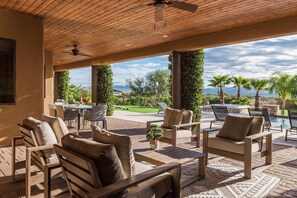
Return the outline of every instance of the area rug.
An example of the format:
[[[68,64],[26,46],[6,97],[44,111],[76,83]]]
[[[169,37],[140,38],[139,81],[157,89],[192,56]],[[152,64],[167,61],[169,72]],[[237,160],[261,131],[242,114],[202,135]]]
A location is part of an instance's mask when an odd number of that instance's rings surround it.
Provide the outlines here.
[[[252,179],[247,179],[243,177],[243,167],[229,164],[224,162],[218,161],[209,164],[206,169],[206,178],[202,180],[198,181],[183,189],[183,197],[194,198],[243,198],[247,197],[252,198],[257,198],[266,197],[277,185],[281,179],[273,176],[268,175],[264,173],[259,173],[255,175]],[[184,165],[182,169],[182,179],[185,179],[190,176],[196,174],[197,168],[197,162],[194,162]]]

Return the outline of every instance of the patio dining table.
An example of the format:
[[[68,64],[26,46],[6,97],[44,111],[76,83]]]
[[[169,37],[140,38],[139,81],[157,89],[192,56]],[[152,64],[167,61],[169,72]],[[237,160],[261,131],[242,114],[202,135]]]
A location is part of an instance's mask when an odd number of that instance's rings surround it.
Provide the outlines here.
[[[64,105],[65,110],[66,109],[69,109],[78,110],[78,120],[77,129],[79,132],[80,128],[80,122],[82,112],[83,114],[83,110],[93,109],[92,108],[92,106],[90,105],[86,105],[78,104],[80,105],[74,104],[66,104],[68,105]]]

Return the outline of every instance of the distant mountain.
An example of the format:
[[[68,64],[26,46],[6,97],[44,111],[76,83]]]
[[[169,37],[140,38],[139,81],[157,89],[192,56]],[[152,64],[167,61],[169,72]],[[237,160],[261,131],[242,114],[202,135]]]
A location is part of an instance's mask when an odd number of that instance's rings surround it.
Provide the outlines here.
[[[114,89],[126,92],[130,92],[131,91],[128,85],[114,85]],[[229,94],[230,95],[236,95],[237,93],[237,88],[228,87],[224,87],[223,89],[225,93]],[[242,88],[241,91],[241,95],[248,96],[255,96],[256,92],[255,90],[249,90]],[[218,92],[218,88],[213,88],[209,87],[211,88],[204,88],[204,94],[217,94]],[[278,97],[274,94],[271,94],[267,91],[261,91],[260,94],[260,96],[267,97]]]

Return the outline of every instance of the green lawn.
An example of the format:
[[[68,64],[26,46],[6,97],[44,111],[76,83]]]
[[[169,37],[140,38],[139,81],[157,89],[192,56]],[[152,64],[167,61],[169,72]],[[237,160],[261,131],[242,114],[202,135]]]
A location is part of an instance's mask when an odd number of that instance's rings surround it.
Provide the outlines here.
[[[152,107],[142,106],[135,106],[123,105],[119,105],[120,107],[116,107],[115,109],[118,110],[128,111],[132,112],[145,113],[157,113],[159,109],[159,108]],[[125,107],[127,109],[121,108],[121,107]]]

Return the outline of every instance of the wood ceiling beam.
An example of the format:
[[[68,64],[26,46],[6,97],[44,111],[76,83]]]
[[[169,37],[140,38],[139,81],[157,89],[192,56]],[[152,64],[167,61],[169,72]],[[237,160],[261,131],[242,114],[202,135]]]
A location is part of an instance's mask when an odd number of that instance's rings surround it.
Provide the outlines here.
[[[97,57],[77,62],[59,65],[55,65],[54,68],[55,71],[62,71],[72,69],[87,67],[93,65],[97,65],[108,64],[125,61],[159,55],[170,53],[172,51],[185,51],[213,47],[226,45],[245,42],[258,40],[281,36],[283,36],[297,33],[297,16],[294,17],[273,21],[257,24],[231,30],[214,33],[191,37],[179,40],[164,43],[152,46],[111,54],[105,56]]]

